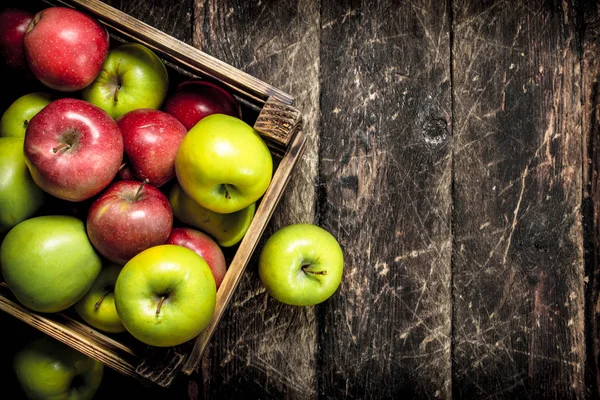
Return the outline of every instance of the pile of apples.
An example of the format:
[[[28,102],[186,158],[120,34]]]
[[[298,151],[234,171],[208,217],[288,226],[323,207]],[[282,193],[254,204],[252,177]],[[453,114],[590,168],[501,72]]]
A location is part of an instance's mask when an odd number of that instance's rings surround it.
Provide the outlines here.
[[[240,105],[227,90],[201,79],[188,79],[169,91],[169,74],[162,60],[142,43],[113,43],[105,27],[95,17],[68,7],[49,7],[33,15],[23,10],[6,10],[0,16],[0,48],[4,64],[32,75],[45,89],[20,96],[6,109],[0,122],[0,235],[4,235],[0,249],[2,277],[18,301],[30,310],[45,313],[61,312],[72,307],[87,324],[106,333],[127,332],[145,344],[161,347],[175,346],[191,339],[205,329],[213,316],[218,288],[227,270],[223,249],[235,246],[244,236],[254,216],[256,204],[270,184],[273,168],[271,153],[262,138],[242,118]]]
[[[126,332],[147,345],[162,347],[176,346],[194,338],[207,327],[214,314],[217,291],[228,269],[223,249],[232,248],[245,236],[260,200],[270,184],[274,168],[271,153],[260,135],[242,119],[241,106],[227,90],[203,79],[188,79],[169,90],[169,73],[161,59],[149,47],[137,42],[113,43],[105,27],[94,16],[66,7],[49,7],[36,13],[11,8],[0,11],[0,53],[3,71],[14,72],[33,80],[41,89],[16,97],[0,118],[0,264],[3,280],[22,306],[39,313],[54,313],[72,309],[90,326],[112,335]],[[266,241],[259,258],[259,276],[268,293],[281,302],[297,306],[310,306],[327,300],[340,286],[344,264],[342,249],[332,234],[312,223],[296,223],[278,230]],[[18,351],[13,363],[18,380],[28,398],[93,397],[102,379],[102,364],[47,336]]]

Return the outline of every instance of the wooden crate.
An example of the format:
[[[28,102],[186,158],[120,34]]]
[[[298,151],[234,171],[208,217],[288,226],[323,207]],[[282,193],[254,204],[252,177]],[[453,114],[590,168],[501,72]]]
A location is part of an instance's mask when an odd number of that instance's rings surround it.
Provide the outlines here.
[[[0,309],[119,372],[137,379],[146,385],[168,387],[179,373],[190,374],[195,370],[228,304],[281,196],[306,143],[306,138],[301,129],[301,114],[293,105],[293,97],[130,16],[97,0],[42,0],[40,4],[41,8],[53,5],[73,7],[95,16],[106,26],[111,35],[111,40],[140,43],[152,49],[164,60],[171,76],[179,77],[184,80],[193,76],[215,81],[230,90],[242,105],[245,120],[253,126],[267,142],[274,158],[274,174],[270,186],[259,202],[254,218],[245,236],[229,258],[228,270],[217,292],[217,301],[214,316],[208,327],[197,338],[178,346],[167,348],[158,348],[142,344],[127,333],[113,335],[100,332],[85,323],[69,310],[60,313],[44,314],[32,312],[18,303],[4,282],[0,282]]]

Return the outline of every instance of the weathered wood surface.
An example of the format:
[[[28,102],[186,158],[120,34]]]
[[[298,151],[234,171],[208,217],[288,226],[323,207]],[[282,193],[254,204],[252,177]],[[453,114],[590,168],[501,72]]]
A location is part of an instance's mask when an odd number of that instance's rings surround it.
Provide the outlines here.
[[[338,294],[318,308],[319,392],[326,398],[449,398],[451,393],[451,306],[450,283],[451,241],[451,127],[449,11],[445,2],[426,1],[401,7],[394,1],[372,2],[323,2],[321,6],[321,106],[322,122],[319,134],[319,164],[318,223],[336,236],[343,246],[346,259],[345,278]]]
[[[582,173],[581,79],[576,7],[570,2],[487,2],[453,1],[453,66],[455,195],[453,288],[454,294],[454,394],[459,398],[583,398],[585,358],[583,241],[581,219]]]
[[[416,0],[412,1],[214,0],[105,0],[110,4],[295,96],[310,143],[265,236],[292,222],[313,222],[331,231],[341,241],[346,257],[346,270],[340,290],[323,305],[303,308],[285,306],[270,298],[260,284],[254,257],[194,376],[180,378],[167,390],[148,389],[109,370],[98,398],[123,398],[119,393],[151,398],[357,398],[392,398],[595,399],[599,397],[600,229],[600,141],[600,7],[597,1],[534,1]],[[0,339],[14,340],[14,332],[31,332],[9,317],[1,316]],[[2,347],[1,360],[8,361],[14,349]],[[10,372],[4,361],[1,371]]]
[[[585,303],[586,364],[585,375],[588,398],[600,398],[600,288],[600,152],[600,58],[600,2],[583,2],[580,9],[582,25],[582,109],[583,116],[582,120],[584,149],[584,172],[583,177],[584,191],[583,206],[585,245],[585,278],[586,282]]]
[[[194,22],[193,6],[194,0],[156,1],[132,0],[106,0],[104,2],[166,33],[188,44],[192,44],[192,37]]]

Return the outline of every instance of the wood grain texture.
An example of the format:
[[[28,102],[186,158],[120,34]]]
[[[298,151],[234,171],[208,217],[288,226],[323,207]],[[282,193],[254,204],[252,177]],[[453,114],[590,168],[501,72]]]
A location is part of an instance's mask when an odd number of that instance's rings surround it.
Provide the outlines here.
[[[454,284],[454,394],[456,398],[501,398],[560,399],[583,398],[585,350],[583,305],[584,293],[581,211],[582,179],[581,97],[576,7],[569,1],[529,2],[494,1],[484,2],[457,0],[453,2],[453,68],[455,193],[453,278]]]
[[[581,14],[582,26],[582,93],[583,115],[582,121],[584,146],[584,194],[583,203],[584,217],[587,222],[584,226],[585,237],[586,263],[585,275],[586,283],[585,310],[586,332],[586,396],[591,399],[600,398],[600,280],[600,137],[600,61],[597,57],[600,53],[600,2],[582,2]]]
[[[294,107],[280,102],[275,99],[269,99],[263,106],[253,127],[267,142],[270,146],[277,148],[284,152],[288,145],[294,137],[294,133],[298,130],[301,124],[302,116],[300,111]]]
[[[388,0],[375,2],[345,1],[321,2],[321,106],[319,224],[339,239],[345,254],[345,271],[340,290],[317,309],[319,321],[318,385],[321,398],[403,398],[450,398],[451,392],[451,308],[450,285],[451,245],[451,126],[449,14],[444,1],[401,2]]]
[[[188,44],[192,44],[193,32],[193,0],[158,1],[154,0],[102,0],[107,4],[120,10],[131,16],[159,29],[167,34],[176,38]]]
[[[313,222],[315,209],[315,179],[317,172],[317,130],[319,118],[319,90],[318,77],[319,55],[319,2],[310,0],[264,1],[195,1],[195,21],[194,46],[230,64],[291,94],[296,98],[295,105],[302,113],[303,131],[309,138],[304,154],[265,233],[229,307],[213,337],[202,365],[204,382],[202,395],[209,398],[287,398],[309,399],[317,396],[317,388],[315,355],[316,349],[316,330],[314,309],[283,305],[267,295],[259,279],[257,271],[257,256],[262,244],[278,228],[296,222]]]

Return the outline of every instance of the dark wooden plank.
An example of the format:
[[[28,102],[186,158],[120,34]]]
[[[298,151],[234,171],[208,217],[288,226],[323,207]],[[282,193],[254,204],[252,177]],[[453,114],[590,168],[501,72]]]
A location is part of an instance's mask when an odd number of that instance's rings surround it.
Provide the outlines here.
[[[104,2],[128,14],[186,43],[191,44],[193,36],[193,6],[194,0],[186,0],[164,1],[153,0],[149,1],[143,0],[101,0]]]
[[[581,75],[575,5],[568,1],[491,1],[485,2],[458,0],[453,2],[453,67],[455,195],[453,288],[454,308],[453,392],[456,398],[566,398],[584,398],[584,281],[581,214],[582,177]]]
[[[588,2],[582,1],[580,10],[582,19],[582,82],[584,155],[587,159],[584,165],[584,188],[583,211],[587,222],[584,226],[585,238],[585,267],[586,283],[585,302],[586,342],[586,372],[585,376],[588,399],[600,398],[600,326],[598,322],[600,318],[600,202],[600,62],[598,58],[600,52],[600,2]]]
[[[323,398],[449,398],[451,393],[451,298],[450,293],[451,239],[451,126],[449,14],[444,1],[401,2],[389,0],[374,2],[344,1],[322,2],[321,63],[320,73],[322,118],[319,159],[320,178],[319,223],[341,241],[346,256],[346,269],[340,291],[318,308],[319,336],[318,368],[319,392]]]
[[[196,1],[194,46],[294,96],[303,118],[303,131],[309,136],[305,152],[263,237],[230,304],[229,309],[222,319],[201,365],[204,387],[199,388],[204,396],[210,398],[288,398],[309,399],[317,396],[315,369],[316,333],[314,310],[283,305],[267,295],[258,277],[256,261],[263,241],[278,228],[294,222],[312,222],[314,218],[315,193],[314,182],[317,171],[317,139],[319,88],[318,82],[319,38],[319,2],[311,0],[273,2],[228,0],[218,2]]]

